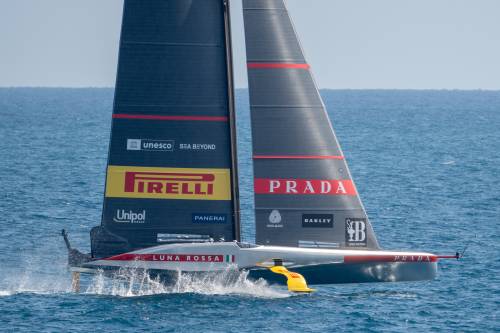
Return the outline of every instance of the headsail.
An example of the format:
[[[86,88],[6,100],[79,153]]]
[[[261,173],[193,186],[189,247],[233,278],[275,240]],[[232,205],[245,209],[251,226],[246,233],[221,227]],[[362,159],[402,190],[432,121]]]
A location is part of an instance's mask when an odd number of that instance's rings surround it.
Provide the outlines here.
[[[378,249],[376,238],[350,175],[347,165],[305,58],[283,0],[243,0],[248,73],[252,124],[256,218],[256,240],[258,244],[270,244],[287,246]]]
[[[238,193],[235,185],[236,169],[233,123],[233,99],[228,14],[225,0],[125,0],[120,44],[119,59],[107,172],[107,178],[101,226],[91,231],[93,257],[107,256],[172,240],[203,241],[210,238],[230,240],[239,239]]]

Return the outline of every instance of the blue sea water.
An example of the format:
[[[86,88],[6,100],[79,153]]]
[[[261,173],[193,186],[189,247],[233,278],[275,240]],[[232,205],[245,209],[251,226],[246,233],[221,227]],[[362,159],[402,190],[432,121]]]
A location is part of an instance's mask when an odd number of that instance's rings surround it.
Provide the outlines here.
[[[138,276],[122,281],[110,281],[103,277],[83,278],[82,294],[70,293],[70,277],[66,269],[66,250],[58,231],[67,228],[74,246],[88,251],[90,228],[100,222],[113,93],[112,89],[0,89],[0,332],[118,331],[123,332],[282,332],[327,332],[336,331],[379,332],[500,332],[500,92],[478,91],[321,91],[359,190],[382,246],[388,249],[426,250],[441,254],[450,254],[470,243],[463,260],[440,261],[438,278],[428,282],[317,286],[317,292],[310,295],[291,295],[284,288],[246,280],[244,275],[235,283],[227,285],[221,280],[185,280],[175,286],[166,287]],[[247,91],[237,92],[240,163],[244,240],[253,241],[251,150]]]

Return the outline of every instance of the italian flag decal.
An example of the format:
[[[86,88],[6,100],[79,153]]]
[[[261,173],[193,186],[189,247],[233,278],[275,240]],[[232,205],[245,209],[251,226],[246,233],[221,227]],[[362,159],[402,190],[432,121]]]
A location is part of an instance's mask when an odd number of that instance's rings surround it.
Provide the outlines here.
[[[228,262],[233,263],[235,259],[235,256],[233,255],[225,255],[225,262]]]

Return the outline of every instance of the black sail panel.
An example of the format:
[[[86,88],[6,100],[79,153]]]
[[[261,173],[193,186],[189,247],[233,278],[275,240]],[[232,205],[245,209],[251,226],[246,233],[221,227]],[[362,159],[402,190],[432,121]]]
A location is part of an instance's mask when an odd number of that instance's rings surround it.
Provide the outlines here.
[[[253,147],[256,230],[257,244],[325,248],[375,249],[379,247],[374,233],[349,172],[347,165],[308,65],[305,60],[301,47],[283,0],[243,0],[244,17],[252,127]]]
[[[117,77],[103,211],[101,226],[92,230],[92,255],[99,257],[154,245],[171,238],[173,234],[198,235],[216,240],[239,240],[237,198],[233,180],[234,150],[231,131],[232,111],[232,82],[229,70],[227,13],[224,0],[125,0],[121,36]]]

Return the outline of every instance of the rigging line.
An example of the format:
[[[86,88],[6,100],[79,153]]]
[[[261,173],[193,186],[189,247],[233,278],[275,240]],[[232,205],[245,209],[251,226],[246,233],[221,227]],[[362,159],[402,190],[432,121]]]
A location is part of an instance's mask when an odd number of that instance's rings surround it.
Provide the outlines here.
[[[462,258],[464,255],[469,246],[472,241],[472,239],[469,239],[469,240],[465,246],[464,247],[464,248],[460,254],[459,252],[459,258]],[[474,239],[478,238],[477,237],[477,234],[474,234]]]

